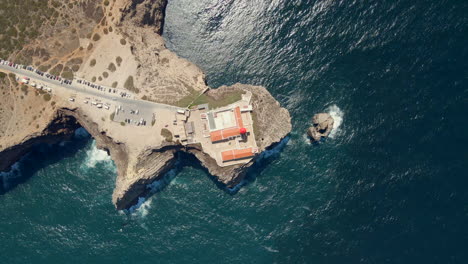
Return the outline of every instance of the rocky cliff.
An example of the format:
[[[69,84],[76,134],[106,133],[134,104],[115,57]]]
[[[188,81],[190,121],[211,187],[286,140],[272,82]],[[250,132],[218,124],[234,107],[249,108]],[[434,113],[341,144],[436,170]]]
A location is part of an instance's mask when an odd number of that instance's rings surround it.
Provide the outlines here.
[[[195,65],[166,49],[161,34],[164,22],[164,13],[168,0],[115,0],[106,11],[118,9],[120,13],[108,19],[107,23],[115,29],[114,34],[121,34],[129,42],[131,53],[128,58],[137,62],[134,70],[126,68],[135,72],[135,83],[142,90],[139,97],[157,98],[166,103],[174,103],[183,98],[207,90],[206,95],[217,100],[234,91],[250,91],[252,95],[254,130],[260,153],[277,143],[291,131],[291,122],[289,112],[281,106],[264,87],[239,84],[210,89],[206,85],[203,72]],[[228,187],[233,187],[244,178],[248,168],[255,162],[255,158],[247,164],[219,167],[214,159],[204,152],[200,145],[184,146],[168,142],[149,141],[142,143],[130,135],[131,128],[124,128],[114,122],[106,122],[101,118],[97,118],[91,113],[69,104],[66,98],[55,98],[56,104],[49,106],[51,114],[42,118],[46,119],[43,127],[38,126],[27,131],[26,136],[13,140],[13,134],[6,134],[0,143],[8,142],[0,146],[0,171],[5,171],[34,145],[42,142],[53,143],[62,140],[73,133],[78,126],[84,127],[96,141],[98,148],[106,150],[114,161],[118,172],[112,200],[117,209],[125,209],[135,204],[139,197],[147,195],[149,184],[159,179],[175,165],[176,153],[181,151],[193,154],[212,175]],[[94,56],[107,46],[98,44],[93,50]],[[102,37],[111,44],[110,34]],[[5,121],[0,126],[7,126]],[[10,89],[14,93],[17,89]],[[83,57],[85,61],[90,58]],[[114,23],[114,18],[118,18]]]

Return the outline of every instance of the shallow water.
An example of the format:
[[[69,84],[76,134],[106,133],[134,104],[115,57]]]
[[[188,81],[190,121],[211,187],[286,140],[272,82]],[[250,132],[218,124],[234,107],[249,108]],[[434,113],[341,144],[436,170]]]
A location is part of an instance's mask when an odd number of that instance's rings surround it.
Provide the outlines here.
[[[271,150],[249,176],[249,180],[234,196],[224,191],[191,161],[182,163],[168,183],[153,186],[162,189],[130,214],[115,211],[110,202],[115,179],[115,165],[96,149],[91,139],[82,138],[61,146],[36,150],[17,166],[28,179],[7,181],[9,191],[0,196],[0,254],[4,263],[21,262],[47,263],[80,262],[202,263],[465,263],[467,259],[468,228],[467,151],[468,45],[468,9],[466,1],[265,1],[171,0],[168,7],[165,34],[169,48],[199,65],[207,74],[208,83],[213,87],[240,82],[265,86],[290,112],[293,118],[293,129],[281,152]],[[309,145],[305,135],[312,114],[321,111],[332,113],[339,127],[320,145]]]

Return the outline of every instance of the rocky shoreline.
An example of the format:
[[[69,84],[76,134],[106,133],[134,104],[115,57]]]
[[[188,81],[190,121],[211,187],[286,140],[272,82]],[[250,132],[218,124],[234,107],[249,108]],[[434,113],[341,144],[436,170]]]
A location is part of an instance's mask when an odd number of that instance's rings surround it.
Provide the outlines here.
[[[206,153],[200,145],[196,144],[184,146],[171,142],[165,142],[161,145],[147,145],[135,147],[130,138],[126,140],[111,135],[108,129],[104,128],[100,120],[95,120],[80,109],[71,107],[65,103],[58,102],[50,120],[41,132],[32,132],[18,142],[11,142],[12,146],[0,147],[0,171],[6,171],[35,145],[43,143],[57,143],[70,137],[79,126],[87,130],[96,141],[96,146],[108,152],[116,165],[118,173],[112,199],[117,210],[126,209],[137,203],[139,198],[147,195],[149,191],[148,185],[162,178],[175,165],[177,152],[185,152],[194,155],[207,170],[213,176],[221,183],[228,187],[234,187],[243,180],[248,170],[255,162],[255,156],[249,163],[224,167],[218,166],[215,160]],[[240,84],[235,84],[231,86],[223,86],[216,89],[208,89],[206,95],[214,99],[221,98],[225,95],[237,91],[247,91],[252,93],[252,113],[255,124],[255,136],[259,150],[259,154],[278,143],[291,132],[291,119],[288,111],[280,105],[264,87]],[[140,26],[139,30],[149,29],[158,34],[162,33],[164,20],[164,11],[168,0],[132,0],[123,8],[120,23],[133,27]],[[144,53],[146,44],[138,48],[139,52]]]

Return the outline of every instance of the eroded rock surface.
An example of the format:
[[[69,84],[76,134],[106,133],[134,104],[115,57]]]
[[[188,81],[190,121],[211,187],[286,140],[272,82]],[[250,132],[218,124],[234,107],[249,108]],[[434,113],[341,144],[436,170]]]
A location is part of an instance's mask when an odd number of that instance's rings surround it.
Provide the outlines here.
[[[280,142],[291,130],[291,122],[289,112],[278,103],[264,87],[240,84],[212,89],[206,85],[204,73],[194,64],[179,57],[165,47],[163,38],[159,35],[163,30],[164,12],[168,0],[117,0],[105,7],[105,16],[100,23],[114,30],[102,35],[101,39],[88,46],[87,52],[80,55],[84,62],[77,74],[82,78],[89,79],[87,68],[107,67],[111,61],[98,61],[96,65],[90,67],[90,61],[96,57],[115,59],[118,54],[103,54],[111,50],[107,46],[115,41],[115,45],[129,50],[121,57],[126,61],[129,68],[117,67],[116,71],[110,74],[109,79],[128,72],[134,73],[134,85],[139,88],[138,98],[173,104],[204,92],[209,98],[220,99],[234,91],[247,91],[252,93],[251,102],[255,136],[259,153]],[[144,196],[149,192],[148,185],[161,178],[175,165],[177,153],[182,151],[193,154],[212,175],[228,187],[233,187],[244,178],[248,168],[255,162],[256,157],[244,164],[220,167],[212,157],[203,151],[202,147],[196,144],[183,146],[177,143],[158,138],[158,134],[149,127],[136,130],[129,126],[124,127],[117,123],[106,120],[109,116],[97,116],[92,112],[80,108],[57,95],[53,95],[51,101],[44,101],[42,95],[29,93],[29,100],[42,108],[42,115],[25,124],[21,133],[15,133],[12,128],[16,119],[30,119],[32,114],[22,109],[22,115],[6,112],[0,126],[1,137],[0,142],[0,171],[7,170],[36,144],[42,142],[53,143],[68,138],[79,125],[84,127],[96,141],[96,146],[107,151],[114,161],[118,173],[112,199],[117,209],[125,209],[135,204],[140,196]],[[14,81],[4,80],[3,88],[14,98],[20,97],[20,91]],[[7,107],[14,113],[22,103],[16,99]],[[153,137],[142,140],[147,134]],[[89,43],[89,39],[82,42]]]
[[[327,137],[330,133],[333,128],[334,121],[331,115],[327,113],[321,113],[314,115],[312,119],[313,126],[309,128],[307,132],[312,141],[315,142],[320,141],[323,137]]]

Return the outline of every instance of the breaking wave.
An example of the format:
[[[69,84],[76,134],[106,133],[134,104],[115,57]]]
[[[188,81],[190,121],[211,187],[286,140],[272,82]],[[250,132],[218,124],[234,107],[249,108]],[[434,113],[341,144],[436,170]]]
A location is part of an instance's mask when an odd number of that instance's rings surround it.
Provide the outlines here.
[[[85,163],[88,168],[93,168],[99,163],[106,163],[110,165],[112,162],[111,158],[106,151],[101,150],[96,147],[96,141],[93,141],[93,142],[90,149],[88,150],[86,154],[87,154],[86,162]]]
[[[137,214],[138,216],[145,217],[147,216],[151,207],[152,200],[151,199],[147,199],[143,197],[139,197],[138,200],[137,204],[134,205],[130,207],[127,211],[128,213],[133,214]]]
[[[334,123],[333,128],[329,135],[330,138],[334,138],[338,135],[341,130],[340,131],[340,127],[343,121],[343,118],[344,114],[340,108],[336,105],[331,105],[327,110],[327,112],[331,115],[334,120]]]
[[[21,171],[21,160],[12,165],[10,170],[6,172],[0,172],[0,182],[3,186],[0,186],[0,193],[7,191],[11,188],[10,183],[13,180],[22,176]]]

